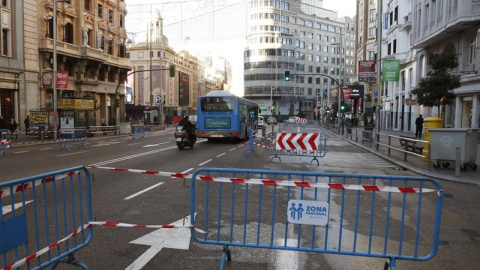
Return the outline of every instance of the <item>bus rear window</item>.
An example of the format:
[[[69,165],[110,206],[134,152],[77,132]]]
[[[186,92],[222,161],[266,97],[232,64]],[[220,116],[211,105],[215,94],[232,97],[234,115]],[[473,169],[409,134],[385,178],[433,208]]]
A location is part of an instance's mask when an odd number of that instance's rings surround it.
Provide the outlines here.
[[[201,98],[201,110],[204,112],[226,112],[233,111],[235,106],[234,105],[233,98],[231,97],[205,97]]]

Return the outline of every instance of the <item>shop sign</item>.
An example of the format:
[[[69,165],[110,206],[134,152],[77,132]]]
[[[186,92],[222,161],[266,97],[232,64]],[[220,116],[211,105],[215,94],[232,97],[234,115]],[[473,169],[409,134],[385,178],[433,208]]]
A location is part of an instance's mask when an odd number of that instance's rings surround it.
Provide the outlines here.
[[[386,59],[382,61],[382,81],[399,81],[400,65],[400,60],[396,60]]]
[[[60,89],[64,89],[68,88],[68,71],[57,71],[57,76],[56,87]]]
[[[29,114],[29,120],[30,124],[44,124],[48,123],[48,113],[45,111],[30,111]]]
[[[58,99],[58,109],[63,110],[93,110],[94,108],[94,100],[90,99]]]

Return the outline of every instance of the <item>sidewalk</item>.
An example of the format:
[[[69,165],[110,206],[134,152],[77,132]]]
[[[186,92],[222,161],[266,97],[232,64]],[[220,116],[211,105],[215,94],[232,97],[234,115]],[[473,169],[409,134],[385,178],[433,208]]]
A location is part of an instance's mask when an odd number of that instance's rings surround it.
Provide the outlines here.
[[[369,142],[362,143],[362,135],[363,127],[353,127],[352,130],[353,140],[350,139],[350,135],[346,137],[347,134],[346,127],[344,136],[322,127],[322,129],[335,136],[349,142],[399,166],[422,175],[436,179],[440,179],[450,181],[480,185],[480,171],[473,171],[470,167],[465,171],[460,171],[460,176],[455,176],[455,162],[450,162],[450,168],[445,168],[441,167],[437,168],[431,167],[431,172],[429,169],[429,163],[423,160],[423,158],[411,155],[407,155],[407,162],[404,161],[405,155],[404,153],[393,149],[391,149],[391,154],[388,156],[388,147],[380,146],[377,151],[374,135],[371,148]],[[413,132],[404,132],[392,130],[386,130],[382,129],[380,134],[415,137]],[[390,144],[396,148],[401,148],[399,140],[393,137]],[[388,144],[388,139],[383,135],[380,142],[384,144]],[[479,155],[477,153],[477,159],[476,164],[480,165]],[[356,143],[355,134],[358,134],[358,141]],[[480,149],[480,144],[476,146]]]

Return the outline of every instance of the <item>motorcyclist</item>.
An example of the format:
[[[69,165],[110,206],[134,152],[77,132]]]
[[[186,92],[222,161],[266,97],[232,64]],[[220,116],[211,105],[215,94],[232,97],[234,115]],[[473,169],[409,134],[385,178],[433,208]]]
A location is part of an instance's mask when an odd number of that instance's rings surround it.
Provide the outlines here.
[[[194,131],[193,131],[196,127],[195,125],[191,123],[192,122],[188,119],[188,115],[184,115],[182,119],[180,120],[178,124],[179,126],[183,126],[183,128],[187,133],[188,136],[190,140],[193,139],[194,139]]]

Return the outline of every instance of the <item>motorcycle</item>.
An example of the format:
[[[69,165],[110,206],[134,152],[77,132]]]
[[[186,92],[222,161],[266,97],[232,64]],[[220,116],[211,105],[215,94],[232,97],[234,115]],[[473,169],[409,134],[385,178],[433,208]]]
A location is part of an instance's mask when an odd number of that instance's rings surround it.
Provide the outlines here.
[[[187,146],[191,148],[193,148],[197,138],[196,131],[197,130],[192,128],[192,132],[191,137],[193,138],[189,138],[188,132],[185,130],[183,126],[177,126],[174,135],[178,149],[182,150]]]

